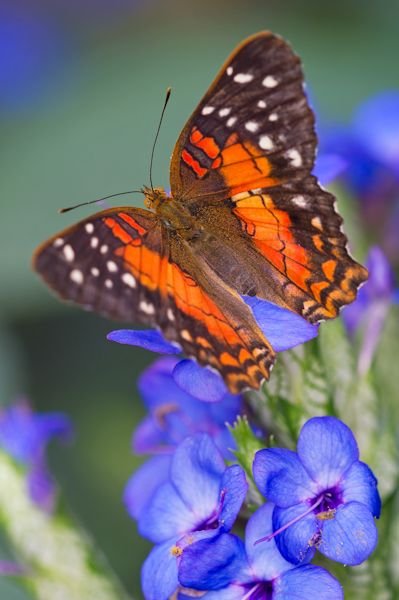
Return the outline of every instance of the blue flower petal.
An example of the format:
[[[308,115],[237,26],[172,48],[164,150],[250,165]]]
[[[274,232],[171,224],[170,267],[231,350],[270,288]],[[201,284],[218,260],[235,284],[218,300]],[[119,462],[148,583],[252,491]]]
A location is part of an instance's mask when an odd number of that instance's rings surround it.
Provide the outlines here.
[[[377,301],[383,298],[390,300],[394,289],[394,273],[389,261],[382,250],[377,245],[370,248],[368,254],[366,264],[369,271],[369,279],[361,289],[365,291],[368,296],[373,296]]]
[[[175,451],[171,467],[171,479],[186,506],[191,508],[197,515],[206,518],[213,513],[218,505],[221,480],[226,467],[221,454],[210,437],[205,434],[198,434],[183,441]]]
[[[347,166],[347,161],[340,155],[332,153],[325,153],[317,156],[316,162],[313,173],[318,179],[322,185],[326,185],[330,183],[340,175],[341,175]]]
[[[157,359],[148,367],[143,371],[138,380],[137,385],[140,395],[143,399],[148,409],[155,412],[160,406],[181,405],[190,404],[193,400],[191,395],[185,392],[177,385],[172,376],[175,367],[181,360],[177,356],[163,356]]]
[[[173,379],[181,389],[198,399],[207,402],[217,402],[223,399],[228,392],[226,385],[220,375],[208,368],[201,366],[192,360],[188,359],[184,359],[177,364],[173,372]]]
[[[228,534],[222,534],[215,538],[203,540],[188,546],[183,552],[179,566],[178,576],[180,583],[186,587],[202,590],[219,590],[225,587],[233,581],[240,581],[240,575],[247,567],[247,563],[244,545],[238,537]]]
[[[315,553],[315,544],[318,540],[317,534],[319,526],[314,514],[310,513],[302,518],[298,521],[290,525],[283,531],[274,536],[278,549],[286,560],[294,564],[304,563],[310,561],[313,557]],[[273,531],[275,532],[289,523],[296,518],[304,514],[308,507],[306,504],[299,504],[289,508],[281,508],[275,507],[273,513]]]
[[[316,484],[312,481],[302,465],[296,453],[287,449],[269,448],[257,452],[255,456],[253,468],[254,479],[260,491],[270,501],[281,507],[288,507],[310,498],[317,490]]]
[[[341,480],[340,487],[342,495],[342,502],[346,504],[353,501],[363,503],[375,517],[379,518],[381,510],[381,502],[377,487],[377,480],[369,467],[365,464],[361,462],[355,462],[349,470],[345,474],[344,478]]]
[[[159,486],[152,496],[144,511],[140,514],[140,518],[138,522],[138,527],[140,534],[149,539],[155,543],[162,543],[168,540],[173,539],[177,540],[187,532],[195,530],[202,520],[202,515],[194,513],[184,502],[177,491],[174,486],[168,482]],[[197,502],[201,502],[200,496]]]
[[[274,582],[273,591],[273,600],[308,600],[315,597],[325,600],[343,600],[344,596],[342,587],[334,577],[324,569],[320,567],[312,565],[304,565],[286,572]]]
[[[307,421],[300,432],[297,447],[298,456],[306,470],[313,479],[326,489],[337,484],[345,472],[359,457],[359,453],[356,441],[350,429],[339,419],[332,417],[316,417]]]
[[[44,460],[40,458],[34,462],[28,472],[28,485],[29,495],[33,502],[39,506],[44,511],[48,513],[52,512],[54,508],[56,496],[56,489],[55,484],[45,464]]]
[[[377,530],[373,516],[366,506],[357,502],[350,502],[349,504],[343,505],[338,508],[333,519],[327,520],[323,522],[322,538],[318,548],[321,553],[331,559],[344,564],[352,566],[359,564],[366,560],[373,551],[377,543]]]
[[[259,539],[267,536],[273,533],[272,518],[274,506],[271,502],[267,502],[254,513],[249,520],[246,528],[245,537],[245,544],[247,554],[254,580],[265,581],[269,581],[273,580],[279,575],[289,569],[292,569],[292,564],[285,560],[280,553],[273,538],[269,541],[264,541],[256,544]]]
[[[221,525],[221,529],[228,532],[233,526],[238,514],[245,499],[248,489],[248,485],[244,470],[238,465],[232,465],[224,472],[220,490],[222,504],[222,508],[219,519]]]
[[[160,426],[159,420],[157,420],[151,416],[146,416],[139,424],[135,430],[132,437],[132,447],[134,452],[138,454],[158,453],[167,449],[171,450],[165,442],[165,429]]]
[[[111,332],[107,335],[107,339],[118,343],[141,347],[153,352],[164,354],[177,354],[181,353],[181,348],[175,344],[167,341],[158,330],[116,330]]]
[[[142,568],[141,577],[143,593],[146,600],[168,600],[174,593],[178,587],[177,568],[177,560],[173,552],[174,543],[169,540],[163,544],[156,546],[151,552],[145,561]]]
[[[133,475],[129,480],[125,488],[123,498],[124,503],[129,514],[135,519],[139,519],[158,487],[167,481],[169,474],[169,470],[171,459],[171,455],[156,456],[150,459],[135,471]]]
[[[289,310],[285,309],[265,300],[262,300],[256,297],[242,296],[243,299],[252,310],[255,318],[274,350],[278,352],[286,350],[310,340],[316,337],[318,333],[318,326],[310,324],[306,320]]]
[[[240,584],[232,584],[227,587],[220,590],[208,592],[201,596],[202,600],[242,600],[248,590],[243,588]]]

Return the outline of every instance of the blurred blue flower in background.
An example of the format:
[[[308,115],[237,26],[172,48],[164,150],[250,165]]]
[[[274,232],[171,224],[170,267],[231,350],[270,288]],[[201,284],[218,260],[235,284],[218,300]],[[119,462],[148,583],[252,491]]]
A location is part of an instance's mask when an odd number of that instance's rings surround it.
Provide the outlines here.
[[[54,508],[55,494],[55,485],[47,468],[45,454],[47,444],[53,438],[58,438],[64,442],[70,441],[72,434],[72,427],[70,421],[65,415],[58,413],[35,414],[26,400],[21,400],[13,405],[0,410],[0,446],[17,461],[27,467],[28,474],[28,488],[31,499],[44,510],[49,512]]]
[[[223,457],[209,436],[205,434],[198,434],[184,440],[177,448],[171,461],[167,480],[157,489],[146,508],[141,514],[138,523],[139,532],[156,544],[143,565],[142,574],[142,586],[146,600],[166,600],[178,589],[178,563],[187,546],[198,540],[217,536],[230,530],[233,526],[247,492],[248,486],[243,469],[237,465],[226,467]]]
[[[216,538],[202,540],[187,547],[183,553],[179,568],[179,580],[185,587],[210,591],[202,597],[208,600],[289,600],[309,600],[314,594],[325,600],[339,600],[343,598],[343,591],[337,580],[321,567],[310,565],[297,566],[290,563],[282,557],[273,539],[269,543],[257,544],[256,541],[261,537],[272,533],[272,516],[274,507],[273,503],[267,503],[257,510],[247,522],[245,537],[245,545],[236,535],[224,534]]]
[[[19,6],[14,2],[2,2],[0,7],[0,111],[8,113],[26,111],[37,108],[41,104],[46,101],[48,95],[55,90],[57,82],[62,78],[64,69],[71,57],[71,49],[63,28],[58,20],[39,8],[26,5]]]
[[[286,560],[296,564],[309,561],[317,550],[332,560],[349,565],[357,565],[366,560],[377,544],[377,532],[373,517],[379,517],[381,504],[378,492],[376,479],[367,465],[359,461],[359,451],[351,430],[341,421],[333,417],[316,417],[307,421],[300,432],[296,452],[280,448],[270,448],[258,451],[255,457],[253,471],[255,481],[261,493],[276,505],[273,512],[273,536],[280,551]],[[272,536],[268,536],[260,543],[268,543]]]
[[[397,233],[399,226],[399,89],[379,93],[365,101],[355,111],[351,124],[347,126],[334,126],[326,129],[321,136],[321,147],[323,152],[337,154],[346,164],[344,179],[352,193],[362,201],[361,216],[370,233],[377,236],[378,241],[391,260],[397,260],[399,255],[399,237]]]
[[[399,303],[399,289],[395,287],[393,271],[387,258],[379,247],[372,247],[369,252],[366,263],[369,273],[369,279],[360,289],[356,300],[343,311],[342,316],[348,332],[352,337],[361,332],[361,343],[358,361],[358,367],[359,373],[364,374],[369,370],[383,330],[390,309],[393,304]]]

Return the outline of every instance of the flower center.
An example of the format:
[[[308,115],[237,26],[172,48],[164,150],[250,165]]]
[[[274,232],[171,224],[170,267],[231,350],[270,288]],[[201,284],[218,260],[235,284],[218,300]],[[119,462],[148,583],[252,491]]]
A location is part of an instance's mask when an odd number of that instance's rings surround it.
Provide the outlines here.
[[[264,541],[269,541],[311,513],[315,513],[316,518],[320,521],[333,519],[336,513],[336,509],[342,502],[341,494],[334,487],[321,493],[311,505],[311,506],[302,513],[271,534],[257,540],[256,540],[255,545],[256,545]]]
[[[273,582],[258,582],[254,584],[250,584],[250,587],[245,586],[248,590],[241,600],[272,600],[273,594]]]

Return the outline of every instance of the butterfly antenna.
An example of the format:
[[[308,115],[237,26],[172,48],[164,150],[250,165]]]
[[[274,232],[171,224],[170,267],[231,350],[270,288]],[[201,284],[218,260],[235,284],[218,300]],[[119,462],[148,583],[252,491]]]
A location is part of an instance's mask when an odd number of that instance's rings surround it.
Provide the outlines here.
[[[149,175],[151,188],[154,191],[153,183],[152,178],[152,170],[154,154],[155,148],[160,130],[163,118],[171,93],[171,89],[169,86],[166,91],[166,95],[164,103],[159,122],[154,141],[151,154],[150,165]]]
[[[142,193],[142,191],[140,190],[129,190],[131,191],[119,192],[121,193],[116,193],[94,200],[77,204],[73,206],[65,208],[62,208],[57,211],[60,213],[65,213],[73,210],[82,206],[93,204],[99,202],[118,196],[134,193]]]

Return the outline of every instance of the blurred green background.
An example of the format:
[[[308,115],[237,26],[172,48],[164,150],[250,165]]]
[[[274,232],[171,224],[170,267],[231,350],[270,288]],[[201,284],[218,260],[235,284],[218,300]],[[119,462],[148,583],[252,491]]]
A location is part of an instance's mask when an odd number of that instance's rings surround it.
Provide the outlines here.
[[[57,215],[57,208],[148,184],[149,156],[167,85],[174,88],[157,149],[153,182],[168,187],[168,162],[179,131],[230,51],[247,35],[268,28],[286,37],[303,60],[306,76],[318,113],[325,119],[348,120],[354,107],[367,96],[398,84],[397,74],[399,2],[327,1],[306,0],[201,0],[45,0],[4,2],[0,3],[0,150],[1,154],[0,203],[0,391],[3,404],[25,393],[38,410],[60,410],[72,416],[77,432],[73,447],[52,447],[49,460],[71,511],[92,536],[131,593],[139,599],[139,570],[149,546],[137,536],[135,525],[126,515],[121,500],[124,484],[139,461],[130,454],[130,437],[134,426],[144,413],[134,386],[139,372],[154,358],[147,353],[107,343],[105,334],[116,325],[57,302],[30,270],[30,257],[37,243],[89,213],[90,207],[67,215]],[[0,598],[11,600],[12,592],[2,588]]]

